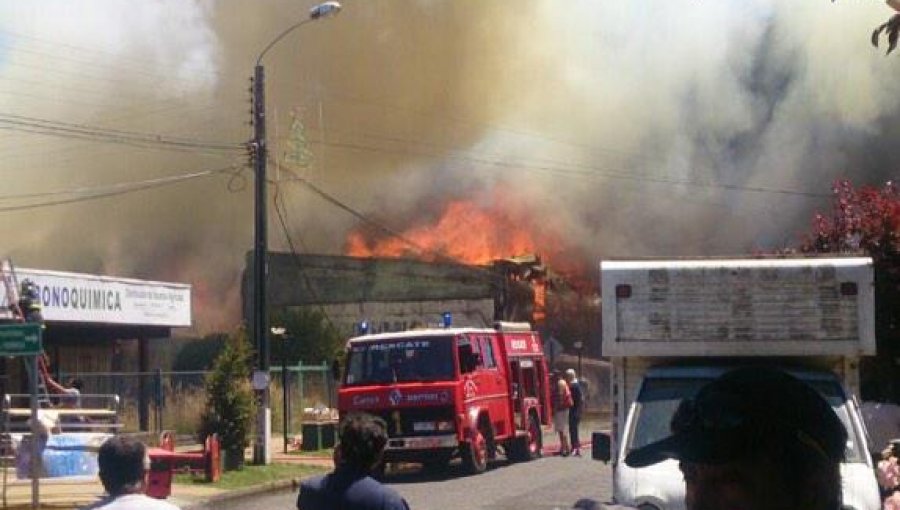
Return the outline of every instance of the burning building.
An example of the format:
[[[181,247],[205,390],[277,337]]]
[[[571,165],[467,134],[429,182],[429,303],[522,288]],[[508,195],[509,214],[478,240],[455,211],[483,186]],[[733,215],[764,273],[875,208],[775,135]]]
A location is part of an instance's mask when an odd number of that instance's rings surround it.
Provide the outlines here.
[[[455,326],[486,327],[498,320],[538,323],[543,314],[539,291],[532,285],[545,275],[538,257],[499,260],[487,265],[471,265],[449,262],[425,261],[413,259],[269,253],[268,301],[271,308],[311,307],[323,311],[344,336],[353,335],[363,320],[370,325],[370,332],[394,331],[439,324],[444,313],[450,313]],[[244,271],[245,318],[249,316],[249,270]]]
[[[568,347],[579,341],[588,347],[585,352],[599,354],[591,346],[599,346],[599,312],[595,279],[588,276],[582,253],[561,240],[551,218],[536,218],[528,205],[512,201],[498,187],[473,197],[435,199],[419,208],[417,214],[405,214],[385,221],[406,226],[396,231],[370,219],[350,231],[345,238],[343,256],[269,253],[268,301],[270,309],[307,307],[322,311],[343,336],[353,335],[361,321],[367,321],[370,332],[401,330],[441,323],[443,313],[450,312],[454,326],[485,327],[498,320],[529,322],[546,337],[554,336]],[[249,272],[245,270],[243,279],[244,317],[250,317]],[[566,275],[548,269],[545,256]]]

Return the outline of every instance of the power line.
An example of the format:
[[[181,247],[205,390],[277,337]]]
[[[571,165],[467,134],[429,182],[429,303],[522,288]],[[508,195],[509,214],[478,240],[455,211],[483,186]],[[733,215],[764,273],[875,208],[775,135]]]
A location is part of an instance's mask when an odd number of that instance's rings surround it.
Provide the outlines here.
[[[294,176],[284,181],[300,183],[321,198],[355,217],[366,225],[402,242],[420,254],[429,256],[437,260],[457,265],[462,264],[457,259],[422,246],[409,239],[399,232],[387,226],[372,219],[329,194],[316,186],[306,179],[298,175],[294,169],[280,165],[282,169]],[[469,267],[474,267],[492,282],[502,282],[505,278],[488,269],[483,269],[477,266],[466,265]]]
[[[9,212],[41,208],[89,201],[161,187],[185,181],[235,171],[236,165],[227,167],[139,181],[123,183],[118,183],[106,186],[76,188],[68,190],[61,190],[49,192],[0,196],[0,200],[20,200],[30,198],[34,198],[67,195],[81,195],[73,197],[18,205],[0,206],[0,212]]]
[[[493,131],[503,132],[519,136],[533,138],[562,145],[584,149],[593,152],[602,152],[630,157],[639,156],[637,154],[619,149],[590,145],[530,131],[473,119],[460,116],[456,114],[439,113],[393,104],[372,102],[361,98],[336,93],[331,89],[327,89],[323,92],[326,98],[332,98],[337,102],[341,100],[382,109],[387,109],[410,113],[422,118],[434,119],[444,123],[448,121],[461,125],[478,126],[488,128]]]
[[[807,192],[805,191],[742,185],[657,177],[645,174],[632,174],[622,171],[606,170],[601,167],[563,163],[556,165],[537,165],[524,162],[512,162],[484,157],[477,157],[450,150],[444,151],[408,150],[403,152],[435,157],[442,157],[486,165],[522,170],[539,171],[563,176],[596,179],[614,179],[662,184],[686,186],[711,189],[795,196],[818,199],[831,198],[831,194]],[[381,153],[401,153],[393,150],[356,143],[318,140],[309,140],[309,143],[344,149]],[[406,142],[416,144],[416,141],[409,140]]]
[[[295,264],[300,273],[308,292],[312,295],[313,300],[317,303],[320,311],[328,324],[332,329],[336,329],[329,315],[318,297],[317,292],[310,279],[305,267],[301,264],[296,250],[285,218],[286,214],[284,207],[283,201],[279,200],[281,192],[276,182],[274,198],[274,203],[277,216],[291,253],[291,259]],[[300,237],[300,245],[307,251],[303,244],[302,237]]]
[[[0,114],[0,124],[5,124],[7,128],[22,131],[56,136],[69,137],[115,143],[120,143],[156,146],[179,149],[197,149],[242,151],[246,148],[244,143],[225,143],[184,138],[168,137],[157,134],[151,134],[104,128],[82,124],[76,124],[10,114]]]
[[[0,38],[0,45],[16,51],[35,54],[43,59],[48,57],[75,63],[83,67],[86,64],[100,68],[104,67],[120,74],[124,68],[130,74],[142,74],[147,77],[160,78],[158,74],[152,73],[145,68],[137,65],[111,65],[107,63],[113,59],[124,60],[121,54],[108,51],[101,48],[92,48],[74,45],[57,41],[52,41],[21,33],[4,29],[0,31],[12,39],[17,39],[34,41],[39,46],[45,46],[47,50],[33,49],[9,43]],[[72,58],[61,56],[60,51],[62,49],[89,55],[89,58]],[[221,78],[222,73],[218,71],[209,71],[201,68],[194,72]],[[99,55],[99,59],[92,58]]]
[[[447,157],[487,165],[546,172],[571,177],[620,179],[641,182],[646,182],[757,193],[763,193],[805,197],[814,199],[831,198],[831,193],[818,193],[787,189],[671,178],[649,175],[645,173],[637,174],[630,173],[626,170],[612,170],[592,165],[563,162],[545,159],[546,165],[529,162],[510,162],[506,160],[492,159],[488,156],[477,156],[438,144],[406,138],[336,130],[337,132],[403,144],[435,147],[437,151],[431,150],[417,151],[407,149],[402,152],[422,155]],[[418,109],[383,103],[373,103],[360,98],[338,95],[328,91],[326,97],[370,106],[374,108],[386,108],[410,113],[420,117],[439,119],[442,123],[448,121],[460,124],[486,127],[494,130],[537,139],[552,143],[580,148],[592,152],[603,152],[626,157],[637,157],[641,155],[623,150],[591,146],[523,130],[519,130],[486,122],[478,121],[453,115],[438,115]],[[347,142],[325,141],[324,136],[319,140],[310,140],[311,143],[339,148],[398,154],[401,152],[372,146]]]

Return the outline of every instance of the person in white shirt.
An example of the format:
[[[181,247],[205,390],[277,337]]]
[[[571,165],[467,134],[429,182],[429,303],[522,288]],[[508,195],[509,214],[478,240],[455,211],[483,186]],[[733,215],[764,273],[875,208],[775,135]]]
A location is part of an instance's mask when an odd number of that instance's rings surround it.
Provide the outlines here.
[[[82,508],[82,510],[180,510],[177,506],[163,500],[152,498],[144,494],[144,489],[150,462],[145,445],[138,440],[124,436],[113,436],[102,444],[98,452],[99,477],[107,493],[106,497],[91,505]]]

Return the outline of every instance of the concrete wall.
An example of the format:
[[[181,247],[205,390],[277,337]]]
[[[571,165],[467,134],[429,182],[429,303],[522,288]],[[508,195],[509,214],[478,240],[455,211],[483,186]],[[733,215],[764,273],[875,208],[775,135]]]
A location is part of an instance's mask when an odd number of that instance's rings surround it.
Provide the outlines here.
[[[397,302],[443,300],[465,300],[493,298],[495,285],[502,283],[502,277],[485,267],[436,262],[426,262],[408,259],[364,258],[339,256],[269,253],[268,301],[272,307],[304,305],[367,302]],[[245,270],[243,288],[248,289],[249,271]]]
[[[348,338],[357,334],[359,322],[365,319],[370,325],[369,333],[393,331],[402,331],[418,327],[440,325],[444,311],[452,314],[452,326],[467,327],[490,327],[493,322],[492,318],[494,302],[490,299],[448,300],[385,302],[367,301],[363,302],[321,305],[310,305],[290,308],[309,308],[315,310],[324,310],[330,320],[338,329],[342,336]]]
[[[451,312],[454,326],[484,327],[493,324],[495,299],[504,283],[504,276],[486,267],[440,262],[427,262],[409,259],[363,258],[341,256],[269,253],[268,304],[270,309],[311,307],[324,311],[345,337],[355,335],[359,323],[365,319],[371,326],[370,332],[393,331],[440,324],[443,312]],[[252,302],[248,293],[250,271],[245,269],[243,282],[244,316],[249,319],[249,308]],[[252,262],[252,252],[248,257],[248,263]]]

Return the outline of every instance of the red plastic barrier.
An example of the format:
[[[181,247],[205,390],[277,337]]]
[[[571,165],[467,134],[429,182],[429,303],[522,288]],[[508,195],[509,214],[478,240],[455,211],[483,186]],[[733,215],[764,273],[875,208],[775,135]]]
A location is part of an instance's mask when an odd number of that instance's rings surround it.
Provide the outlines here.
[[[145,492],[149,496],[160,499],[164,499],[171,495],[171,485],[174,472],[177,468],[186,467],[192,471],[203,472],[207,482],[217,482],[221,476],[220,445],[216,434],[207,437],[202,450],[182,452],[176,452],[174,436],[171,432],[166,431],[160,435],[160,448],[149,448],[148,453],[151,463],[147,486]]]

